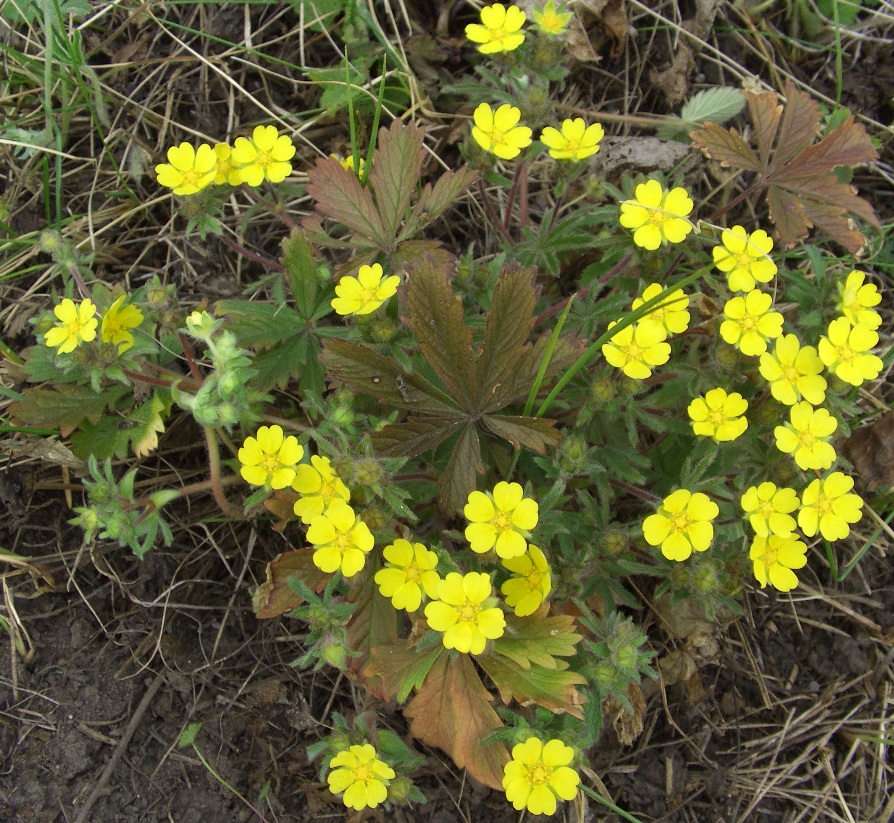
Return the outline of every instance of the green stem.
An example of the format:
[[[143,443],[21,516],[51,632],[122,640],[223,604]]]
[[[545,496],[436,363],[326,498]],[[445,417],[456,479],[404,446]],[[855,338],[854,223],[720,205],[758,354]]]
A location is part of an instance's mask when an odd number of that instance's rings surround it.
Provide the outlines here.
[[[642,821],[625,811],[609,800],[598,794],[588,787],[581,785],[581,790],[592,799],[604,806],[630,823],[642,823]]]
[[[204,425],[204,429],[209,460],[210,483],[214,498],[221,509],[226,515],[238,520],[244,519],[243,512],[238,508],[229,502],[224,494],[221,479],[221,464],[216,432],[213,428]]]
[[[269,823],[262,813],[235,788],[226,781],[211,765],[196,745],[192,743],[192,748],[202,763],[209,772],[217,781],[245,804],[264,823]]]

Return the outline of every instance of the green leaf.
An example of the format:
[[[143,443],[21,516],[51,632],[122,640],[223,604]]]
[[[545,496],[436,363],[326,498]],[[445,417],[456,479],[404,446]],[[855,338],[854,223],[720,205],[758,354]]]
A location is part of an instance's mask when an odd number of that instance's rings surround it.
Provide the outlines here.
[[[573,616],[565,615],[547,616],[549,608],[547,604],[543,604],[533,615],[523,618],[508,615],[506,630],[503,636],[494,642],[494,651],[510,659],[522,668],[530,668],[533,664],[548,669],[563,670],[568,667],[567,662],[555,658],[572,656],[575,652],[575,646],[583,637],[575,631],[575,620]]]
[[[402,422],[391,424],[378,431],[372,433],[371,438],[376,452],[382,456],[389,457],[401,456],[412,457],[435,448],[442,442],[466,424],[462,419],[426,418],[411,417]]]
[[[419,337],[419,348],[428,363],[455,400],[467,411],[477,410],[476,366],[472,350],[472,332],[464,323],[464,313],[461,299],[453,294],[447,270],[433,264],[429,257],[424,257],[407,268],[407,282],[405,289],[407,315],[405,321]]]
[[[449,511],[460,512],[467,501],[469,493],[477,488],[476,475],[484,473],[484,466],[481,457],[479,435],[475,426],[469,422],[461,432],[449,461],[440,479],[441,493],[440,500],[442,507]]]
[[[384,646],[378,646],[372,649],[372,660],[366,672],[380,677],[384,684],[384,693],[387,699],[395,699],[401,704],[405,702],[413,688],[419,689],[437,659],[446,652],[442,644],[421,651],[414,647],[408,647],[405,641]]]
[[[269,347],[279,343],[304,331],[307,323],[292,309],[283,305],[277,306],[267,303],[243,300],[221,300],[215,305],[216,313],[228,318],[227,326],[236,336],[240,345]]]
[[[423,159],[423,130],[414,124],[405,124],[399,119],[395,119],[389,129],[380,129],[371,169],[368,176],[368,185],[372,187],[381,220],[387,237],[396,240],[399,228],[405,217],[419,181]]]
[[[746,101],[744,96],[740,90],[730,87],[716,87],[699,91],[682,107],[680,114],[682,120],[698,124],[706,122],[724,123],[740,113],[745,105]]]
[[[186,727],[179,737],[176,744],[178,748],[184,748],[193,744],[202,726],[202,722],[194,722],[187,725]]]
[[[458,409],[454,401],[420,375],[406,370],[395,361],[364,346],[337,339],[324,340],[321,360],[333,377],[359,392],[376,396],[380,401],[398,408],[429,413],[454,416]]]
[[[271,348],[263,350],[256,354],[252,361],[252,368],[256,371],[252,383],[259,391],[267,391],[275,387],[284,388],[289,381],[300,373],[302,377],[309,371],[321,371],[319,364],[308,356],[309,349],[316,352],[320,349],[312,334],[303,334],[282,341]]]
[[[509,442],[516,448],[527,448],[539,454],[545,454],[547,446],[556,446],[561,441],[561,434],[555,428],[555,420],[519,416],[487,415],[482,418],[483,425],[497,436]]]
[[[352,245],[358,248],[377,248],[383,251],[390,250],[392,241],[368,190],[362,186],[356,174],[343,168],[337,158],[327,157],[317,159],[315,166],[308,171],[307,191],[317,202],[316,207],[319,212],[344,225],[366,242],[352,238]]]
[[[519,361],[530,346],[527,342],[534,320],[533,314],[536,304],[538,291],[535,287],[533,271],[508,265],[501,272],[495,288],[487,320],[482,348],[478,361],[478,397],[486,398],[497,393],[500,388],[510,382],[519,365]]]
[[[293,298],[300,316],[309,320],[317,307],[318,284],[317,269],[310,243],[300,229],[294,228],[289,237],[282,240],[283,254],[282,261],[288,274]]]
[[[491,654],[477,657],[477,661],[495,684],[504,703],[514,700],[524,707],[535,703],[555,713],[567,713],[578,718],[583,719],[582,707],[585,697],[574,687],[587,684],[587,679],[575,671],[550,669],[539,666],[525,667],[506,657]]]
[[[95,393],[90,387],[65,385],[54,388],[29,388],[24,390],[25,400],[12,403],[9,407],[9,415],[18,422],[37,427],[58,428],[63,436],[67,436],[85,420],[96,424],[107,407],[112,406],[129,390],[123,386],[109,387],[100,394]]]

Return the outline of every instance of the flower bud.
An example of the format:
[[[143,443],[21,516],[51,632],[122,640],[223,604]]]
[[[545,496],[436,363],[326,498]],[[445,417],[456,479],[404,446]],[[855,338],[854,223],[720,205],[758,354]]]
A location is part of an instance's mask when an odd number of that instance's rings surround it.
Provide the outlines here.
[[[373,458],[364,458],[357,461],[354,466],[354,479],[358,484],[366,486],[378,486],[385,480],[385,473],[378,461]]]
[[[616,397],[617,392],[613,381],[606,378],[595,380],[591,387],[591,400],[597,408],[603,407]]]
[[[413,784],[411,780],[404,776],[400,776],[390,781],[387,791],[387,801],[399,805],[404,805],[408,803],[413,788]]]
[[[630,540],[627,533],[619,529],[611,529],[603,536],[602,543],[602,549],[604,553],[610,556],[617,556],[627,551],[630,546]]]

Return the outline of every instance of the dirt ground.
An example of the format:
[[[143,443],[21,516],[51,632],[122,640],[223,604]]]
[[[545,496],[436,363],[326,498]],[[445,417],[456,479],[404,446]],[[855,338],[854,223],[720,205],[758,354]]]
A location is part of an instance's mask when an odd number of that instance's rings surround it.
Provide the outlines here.
[[[332,668],[310,673],[289,665],[302,653],[303,623],[285,618],[259,622],[251,611],[251,593],[263,580],[266,563],[289,546],[284,538],[261,527],[216,523],[204,511],[184,511],[175,546],[150,552],[141,563],[114,544],[82,545],[82,535],[66,523],[79,498],[57,466],[27,460],[1,467],[4,510],[0,517],[0,546],[32,560],[30,568],[0,566],[5,610],[26,630],[19,652],[10,641],[0,644],[0,823],[204,823],[369,820],[508,823],[520,819],[501,795],[467,780],[439,751],[432,751],[418,783],[430,801],[424,808],[348,816],[307,758],[307,747],[329,732],[334,710],[350,716],[373,706],[381,722],[404,735],[407,727],[395,706],[374,706],[363,692]],[[812,573],[790,598],[751,590],[742,617],[682,630],[663,621],[643,580],[641,621],[659,661],[660,679],[644,683],[645,730],[631,746],[623,746],[610,728],[590,756],[593,770],[583,777],[645,823],[885,823],[894,822],[890,750],[894,721],[894,563],[883,542],[876,544],[842,585]],[[88,57],[110,84],[130,96],[113,115],[107,143],[120,151],[132,131],[143,135],[142,111],[164,112],[170,94],[175,118],[223,134],[227,129],[230,87],[187,57],[171,39],[158,38],[123,11],[84,36]],[[174,267],[164,245],[152,242],[169,222],[167,201],[114,241],[106,235],[97,264],[109,282],[170,267],[185,299],[236,294],[257,272],[232,270],[216,242],[193,244]],[[673,53],[642,31],[621,55],[611,56],[611,42],[594,30],[602,61],[577,71],[575,92],[585,105],[615,109],[634,86],[640,113],[668,111],[667,99],[650,71],[667,71]],[[853,46],[858,55],[844,76],[842,102],[880,124],[891,122],[894,69],[890,39]],[[467,16],[447,4],[425,1],[411,10],[416,33],[441,38],[439,70],[445,77],[467,65],[469,53],[460,33]],[[182,23],[234,38],[266,14],[273,20],[263,34],[273,42],[295,22],[285,14],[209,4],[201,12],[184,9]],[[240,64],[235,80],[283,111],[311,106],[314,91],[296,78],[267,77]],[[827,59],[808,53],[786,67],[822,94],[833,89]],[[894,214],[894,189],[863,169],[855,181],[885,221]],[[733,54],[747,70],[768,78],[766,57],[749,52],[720,25],[709,41]],[[11,221],[20,232],[40,226],[42,209],[33,179]],[[622,817],[584,800],[551,819],[617,823]],[[317,143],[344,153],[344,129],[325,123],[313,136]],[[715,61],[698,55],[690,77],[724,82]],[[277,235],[262,224],[251,238],[256,247],[276,249]],[[4,338],[12,347],[28,345],[29,331],[21,319]],[[177,748],[180,733],[195,721],[203,724],[193,747]],[[664,17],[691,17],[687,4],[652,4]],[[20,284],[0,285],[3,303],[27,298]],[[69,152],[86,158],[93,149],[74,132]],[[76,172],[65,182],[75,199],[89,183]],[[250,104],[236,101],[236,121],[261,116]],[[146,177],[134,189],[148,201],[157,195]],[[651,20],[638,4],[629,9],[631,25]],[[434,100],[442,80],[420,71]],[[724,3],[720,20],[742,25],[739,15]],[[115,190],[112,178],[99,184],[97,204]],[[165,446],[174,450],[195,435],[180,431]],[[893,160],[889,142],[880,149],[887,169]],[[155,75],[156,58],[177,58]]]

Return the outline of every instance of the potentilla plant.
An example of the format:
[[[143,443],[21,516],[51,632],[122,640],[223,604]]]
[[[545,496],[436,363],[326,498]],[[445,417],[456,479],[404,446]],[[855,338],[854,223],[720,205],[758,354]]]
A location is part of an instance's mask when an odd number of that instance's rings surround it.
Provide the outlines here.
[[[10,409],[20,422],[59,430],[90,465],[85,504],[76,511],[88,538],[116,539],[140,556],[172,533],[160,510],[181,496],[211,493],[226,518],[272,519],[291,547],[271,561],[254,603],[261,620],[289,613],[309,627],[295,666],[336,666],[374,697],[399,703],[417,741],[442,749],[479,782],[503,793],[515,809],[551,815],[581,792],[608,803],[580,780],[589,749],[600,739],[607,700],[643,728],[642,677],[654,676],[648,638],[627,614],[642,586],[695,600],[710,615],[721,605],[734,611],[746,588],[784,594],[834,561],[835,544],[859,528],[868,507],[855,488],[839,443],[861,417],[857,391],[881,375],[879,295],[870,273],[813,250],[809,261],[779,251],[801,240],[810,220],[856,252],[848,214],[873,222],[867,204],[835,185],[815,160],[813,190],[784,174],[812,144],[785,145],[786,131],[757,130],[758,153],[737,132],[706,124],[692,138],[706,154],[756,176],[741,196],[756,214],[765,193],[770,211],[756,226],[729,207],[713,215],[680,180],[651,175],[571,198],[605,134],[594,118],[564,117],[551,98],[565,75],[535,77],[530,66],[560,51],[569,12],[550,0],[528,17],[516,6],[488,5],[466,32],[482,62],[468,101],[467,165],[424,183],[424,131],[398,121],[380,131],[365,163],[323,156],[306,173],[314,210],[298,225],[286,218],[278,261],[228,240],[231,251],[267,266],[267,300],[229,300],[184,312],[171,287],[156,278],[132,293],[98,283],[87,260],[48,235],[64,284],[52,309],[35,321],[36,345],[24,353],[24,370],[33,383]],[[228,196],[259,200],[258,187],[275,187],[293,174],[294,144],[272,125],[260,125],[232,142],[173,145],[155,171],[199,232],[219,230]],[[332,794],[353,810],[425,802],[413,779],[424,761],[393,732],[367,713],[337,720],[334,733],[310,749]],[[137,496],[131,459],[151,455],[177,411],[190,416],[206,437],[208,480]],[[429,225],[465,197],[489,219],[488,247],[461,255],[425,234]],[[845,120],[851,153],[833,154],[831,135],[821,137],[832,168],[868,159],[866,134]],[[535,226],[526,169],[540,163],[553,203]],[[777,109],[776,95],[748,91],[749,112],[759,124]],[[791,92],[785,114],[813,117],[812,103]],[[566,260],[593,259],[569,289]],[[805,218],[805,227],[791,224],[788,205]]]

